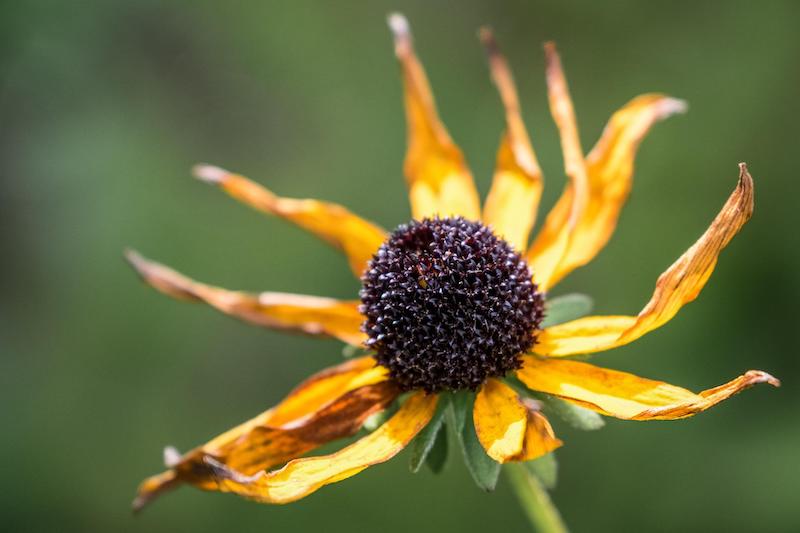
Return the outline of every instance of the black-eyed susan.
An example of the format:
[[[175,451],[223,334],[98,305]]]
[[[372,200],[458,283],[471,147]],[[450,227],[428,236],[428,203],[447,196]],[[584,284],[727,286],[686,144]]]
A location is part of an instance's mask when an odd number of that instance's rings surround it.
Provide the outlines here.
[[[338,205],[318,201],[282,198],[242,176],[211,166],[197,166],[196,176],[260,211],[292,221],[341,250],[362,284],[360,298],[347,301],[280,293],[235,292],[202,284],[130,251],[127,258],[149,285],[176,298],[204,303],[253,324],[339,339],[368,353],[318,373],[299,385],[278,405],[182,456],[169,447],[164,454],[168,470],[143,482],[133,506],[140,508],[164,491],[186,483],[205,490],[230,492],[264,503],[289,503],[395,456],[416,437],[411,466],[415,469],[427,458],[436,468],[441,463],[445,418],[459,436],[475,478],[490,489],[502,463],[528,461],[547,454],[562,445],[536,401],[531,401],[525,388],[568,408],[631,420],[679,419],[694,415],[757,383],[780,384],[766,372],[749,371],[725,384],[699,393],[569,358],[622,346],[663,325],[698,295],[714,269],[719,253],[752,215],[753,181],[742,163],[737,186],[705,233],[658,278],[653,296],[637,316],[569,316],[569,301],[547,298],[554,285],[573,270],[589,262],[609,240],[631,186],[634,159],[639,143],[654,123],[686,108],[684,102],[657,93],[634,98],[612,116],[596,146],[584,157],[563,69],[554,45],[545,46],[550,107],[561,137],[568,184],[530,246],[529,240],[543,186],[542,175],[522,121],[513,79],[488,30],[481,33],[505,111],[506,129],[501,141],[493,183],[483,210],[463,156],[438,118],[428,82],[414,51],[406,19],[394,14],[389,21],[402,71],[408,127],[408,149],[405,166],[413,220],[389,233]],[[381,412],[388,413],[381,424],[351,444],[330,455],[302,457],[315,448],[361,431],[368,419]]]

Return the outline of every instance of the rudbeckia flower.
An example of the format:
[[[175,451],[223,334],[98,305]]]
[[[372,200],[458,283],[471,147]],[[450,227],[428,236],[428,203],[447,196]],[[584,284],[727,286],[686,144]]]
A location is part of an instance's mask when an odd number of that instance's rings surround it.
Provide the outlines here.
[[[281,403],[183,455],[171,448],[165,450],[166,471],[143,481],[133,506],[138,509],[167,490],[186,484],[205,490],[229,492],[263,503],[289,503],[392,458],[413,441],[412,470],[427,460],[436,468],[441,465],[445,420],[458,437],[473,475],[491,489],[501,463],[531,461],[562,446],[534,395],[557,402],[562,408],[631,420],[669,420],[690,417],[757,383],[780,384],[766,372],[751,370],[722,385],[696,393],[674,385],[600,367],[572,357],[624,346],[666,323],[699,294],[715,267],[720,253],[752,215],[754,182],[742,163],[737,184],[706,232],[656,280],[654,293],[638,315],[588,316],[570,319],[570,301],[548,297],[555,285],[573,270],[590,262],[610,239],[631,186],[634,160],[638,145],[654,123],[686,108],[684,102],[658,93],[638,96],[614,113],[594,148],[584,156],[567,84],[555,45],[545,44],[547,86],[551,111],[560,135],[567,185],[535,238],[528,244],[543,187],[542,174],[523,122],[511,73],[488,30],[480,32],[505,113],[506,127],[501,139],[492,186],[482,209],[466,160],[439,118],[425,73],[415,54],[407,22],[397,14],[388,19],[402,73],[408,129],[408,146],[405,169],[413,219],[390,233],[338,205],[315,200],[283,198],[242,176],[207,164],[195,167],[195,175],[257,210],[291,221],[342,251],[361,286],[359,299],[345,300],[273,292],[255,293],[232,291],[200,283],[130,251],[127,258],[146,283],[171,297],[209,305],[224,313],[256,325],[341,340],[367,354],[319,372],[300,384]],[[315,448],[363,432],[361,437],[333,454],[306,456]],[[382,416],[381,424],[364,424]]]

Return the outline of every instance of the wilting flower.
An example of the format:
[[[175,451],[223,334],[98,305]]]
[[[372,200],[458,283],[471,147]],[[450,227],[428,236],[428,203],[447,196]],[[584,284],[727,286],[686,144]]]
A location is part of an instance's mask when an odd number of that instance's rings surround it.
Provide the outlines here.
[[[604,415],[631,420],[677,419],[692,416],[755,384],[780,382],[762,371],[749,371],[725,384],[699,393],[569,358],[622,346],[663,325],[698,295],[714,269],[719,253],[752,215],[754,182],[742,163],[737,186],[705,233],[658,278],[653,296],[637,316],[591,316],[555,323],[557,300],[546,297],[557,282],[595,257],[611,236],[631,186],[634,156],[640,141],[655,122],[686,108],[683,102],[657,93],[636,97],[612,116],[595,147],[584,158],[566,82],[554,44],[545,45],[550,108],[560,134],[568,184],[530,247],[528,243],[543,186],[542,175],[523,124],[512,76],[487,29],[481,34],[505,111],[506,131],[502,137],[492,187],[481,212],[477,193],[463,156],[438,118],[427,79],[414,52],[406,20],[397,14],[389,19],[403,76],[408,127],[408,150],[405,163],[413,220],[389,233],[336,204],[279,197],[252,181],[216,167],[198,166],[194,174],[256,209],[292,221],[341,250],[361,283],[360,300],[344,300],[277,293],[234,292],[202,284],[130,251],[128,259],[149,285],[176,298],[204,303],[253,324],[339,339],[370,354],[321,371],[298,386],[280,404],[182,456],[170,447],[164,452],[168,470],[143,482],[133,506],[139,508],[164,491],[182,484],[237,494],[264,503],[287,503],[391,458],[417,437],[414,453],[415,467],[443,441],[442,422],[447,413],[466,451],[483,450],[490,465],[539,458],[563,444],[525,388]],[[400,407],[376,429],[330,456],[300,457],[319,446],[358,433],[373,414],[392,411],[393,404]]]

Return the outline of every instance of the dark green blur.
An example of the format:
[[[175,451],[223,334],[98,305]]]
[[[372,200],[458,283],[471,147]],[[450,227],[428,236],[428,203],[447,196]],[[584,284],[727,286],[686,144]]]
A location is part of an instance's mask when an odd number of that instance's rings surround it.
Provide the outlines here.
[[[555,292],[590,292],[600,313],[635,313],[649,297],[656,277],[702,233],[736,183],[738,161],[747,161],[756,182],[756,215],[726,251],[703,294],[667,325],[633,345],[594,357],[594,362],[699,390],[720,384],[752,367],[769,371],[784,380],[783,389],[755,388],[689,421],[643,423],[610,421],[601,432],[580,433],[553,421],[566,444],[558,453],[561,477],[553,496],[573,531],[800,531],[800,433],[797,390],[800,249],[798,203],[800,4],[793,2],[323,2],[99,1],[5,2],[0,10],[0,344],[0,515],[4,531],[144,532],[201,531],[354,532],[525,531],[526,521],[505,481],[490,495],[476,489],[454,453],[441,476],[408,473],[408,454],[289,506],[269,507],[185,488],[158,501],[136,518],[128,510],[138,481],[161,468],[161,448],[168,443],[185,450],[272,405],[307,374],[341,359],[341,344],[254,329],[199,306],[174,302],[143,286],[121,259],[127,245],[199,279],[227,287],[352,297],[359,288],[339,254],[288,224],[261,216],[189,177],[189,168],[200,160],[242,172],[284,195],[335,200],[389,228],[410,217],[401,171],[405,142],[400,83],[384,15],[398,9],[408,16],[446,124],[467,155],[482,194],[487,192],[503,117],[475,31],[489,23],[514,67],[528,128],[548,179],[541,218],[564,184],[558,137],[547,110],[541,42],[558,41],[577,110],[584,146],[590,148],[612,111],[640,92],[661,91],[689,100],[690,112],[657,125],[640,151],[633,194],[611,243],[592,264],[572,274]]]

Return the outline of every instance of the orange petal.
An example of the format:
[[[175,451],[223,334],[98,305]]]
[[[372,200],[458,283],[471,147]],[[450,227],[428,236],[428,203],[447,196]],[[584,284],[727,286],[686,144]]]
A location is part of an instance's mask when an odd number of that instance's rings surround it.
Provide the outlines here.
[[[141,485],[133,507],[138,510],[161,493],[185,482],[204,489],[213,490],[217,484],[205,462],[205,457],[212,457],[244,473],[251,474],[295,458],[327,442],[354,434],[370,415],[384,408],[397,397],[399,391],[394,384],[386,380],[385,373],[376,372],[375,360],[365,356],[325,370],[311,377],[295,389],[277,406],[226,432],[170,463],[170,470],[147,479]]]
[[[396,414],[374,432],[337,452],[330,455],[293,460],[280,470],[247,476],[211,458],[206,459],[207,464],[213,469],[219,486],[218,490],[235,493],[246,498],[265,503],[286,503],[303,498],[327,484],[343,480],[356,474],[370,466],[387,461],[401,451],[431,419],[436,408],[437,396],[419,392],[406,401]]]
[[[686,109],[686,102],[658,94],[646,94],[635,98],[612,116],[601,137],[586,159],[589,188],[587,205],[576,227],[569,248],[551,277],[549,283],[551,287],[576,268],[590,262],[609,240],[616,226],[621,209],[631,190],[635,154],[641,141],[654,123]],[[568,213],[571,197],[562,197],[554,209],[555,213]]]
[[[778,380],[765,372],[752,370],[721,386],[695,394],[688,390],[659,381],[650,380],[626,373],[602,368],[587,363],[569,360],[542,359],[525,355],[523,366],[516,374],[530,389],[554,395],[609,416],[634,420],[667,420],[685,418],[710,408],[737,393],[758,383],[768,383],[776,387],[781,384]]]
[[[589,191],[587,171],[580,142],[574,110],[559,56],[553,43],[545,43],[547,82],[551,113],[559,130],[566,173],[569,179],[561,198],[547,216],[544,226],[528,252],[527,257],[533,271],[533,278],[542,290],[547,290],[552,286],[559,268],[572,244],[577,227],[586,208]]]
[[[527,426],[524,441],[523,449],[518,455],[513,458],[514,461],[526,461],[536,459],[544,455],[553,451],[563,445],[563,442],[555,436],[553,429],[546,417],[535,408],[527,407]]]
[[[385,230],[357,216],[340,205],[311,199],[296,199],[279,197],[264,187],[244,177],[214,166],[199,165],[194,168],[194,173],[197,178],[220,187],[234,198],[262,212],[277,216],[294,223],[321,238],[344,253],[354,274],[360,277],[372,256],[387,237]]]
[[[602,351],[626,344],[659,327],[671,319],[683,305],[690,302],[696,298],[714,270],[720,252],[749,219],[753,209],[753,182],[744,163],[740,163],[739,181],[736,188],[710,226],[695,244],[690,248],[658,278],[655,290],[650,300],[638,316],[591,316],[547,328],[539,336],[534,352],[541,355],[554,356],[564,356]]]
[[[461,151],[454,143],[438,116],[429,84],[422,66],[415,54],[407,20],[401,14],[392,14],[387,21],[394,36],[395,52],[401,67],[404,86],[406,114],[408,125],[408,147],[404,167],[408,185],[413,218],[419,220],[425,217],[459,215],[471,220],[479,220],[480,212],[478,195],[472,177]]]
[[[492,77],[498,89],[505,111],[506,129],[501,140],[492,186],[486,200],[483,212],[483,221],[492,227],[497,235],[502,237],[519,251],[525,251],[528,242],[529,234],[534,224],[543,187],[543,177],[520,113],[520,107],[513,78],[505,58],[499,50],[490,29],[483,28],[480,33],[480,37],[487,51]]]
[[[522,452],[527,422],[527,410],[514,390],[507,385],[495,379],[489,379],[482,386],[476,396],[473,411],[473,421],[478,439],[485,449],[488,456],[500,463],[507,462]]]
[[[271,292],[256,294],[227,290],[196,282],[165,266],[148,260],[134,251],[126,251],[126,257],[145,282],[165,294],[183,300],[203,302],[224,313],[256,325],[277,329],[290,330],[307,334],[332,336],[352,345],[360,346],[365,338],[360,329],[364,317],[358,312],[359,301],[343,301],[327,298]]]

